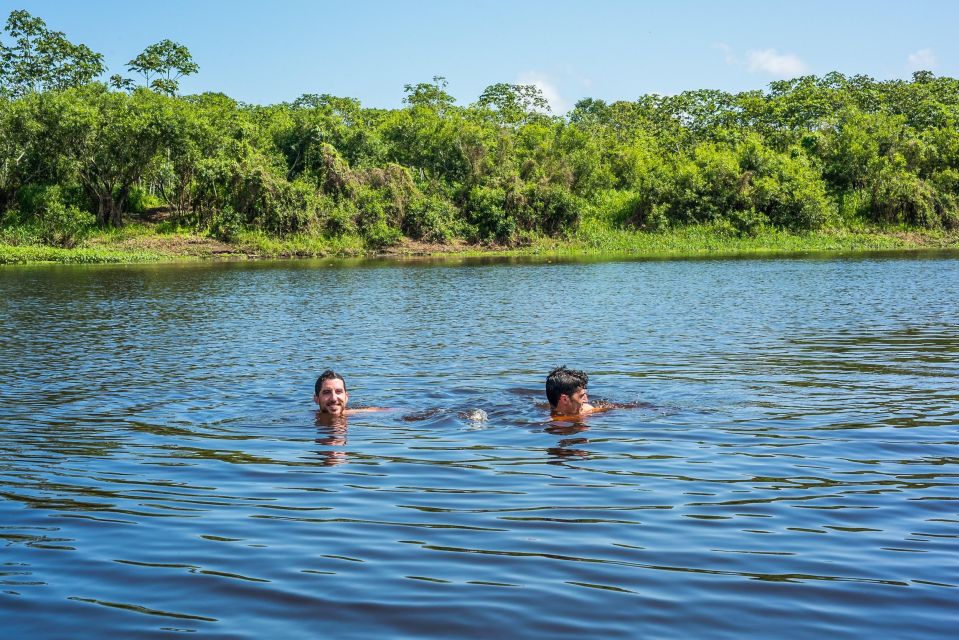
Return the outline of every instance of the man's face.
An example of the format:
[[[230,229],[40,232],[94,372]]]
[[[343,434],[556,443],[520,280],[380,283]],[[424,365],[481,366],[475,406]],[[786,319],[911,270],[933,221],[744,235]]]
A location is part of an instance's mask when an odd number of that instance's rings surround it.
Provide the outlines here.
[[[344,415],[348,401],[348,395],[343,381],[338,379],[328,379],[323,381],[319,394],[315,395],[314,399],[320,407],[320,412],[336,415]]]
[[[580,387],[572,395],[562,395],[557,408],[561,410],[563,414],[572,415],[576,415],[580,413],[584,405],[588,403],[588,397],[586,388]],[[563,399],[567,399],[564,404]]]

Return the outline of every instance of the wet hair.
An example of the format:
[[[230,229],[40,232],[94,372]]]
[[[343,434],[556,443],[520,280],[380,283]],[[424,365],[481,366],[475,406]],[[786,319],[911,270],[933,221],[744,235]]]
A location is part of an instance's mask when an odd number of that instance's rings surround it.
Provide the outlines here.
[[[588,375],[583,371],[567,369],[565,365],[556,368],[549,373],[546,382],[546,393],[548,401],[552,407],[556,407],[560,397],[563,395],[571,395],[581,388],[586,388],[588,384]]]
[[[315,395],[319,396],[323,383],[327,380],[337,379],[343,382],[344,390],[346,390],[346,384],[342,375],[330,369],[329,369],[320,374],[315,383]]]

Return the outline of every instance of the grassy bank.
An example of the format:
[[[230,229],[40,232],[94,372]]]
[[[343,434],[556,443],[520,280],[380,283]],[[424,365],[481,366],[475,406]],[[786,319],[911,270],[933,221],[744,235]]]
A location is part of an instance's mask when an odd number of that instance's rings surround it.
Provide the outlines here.
[[[123,228],[90,236],[73,248],[67,248],[11,242],[10,235],[0,236],[0,264],[31,263],[125,263],[294,258],[434,255],[503,256],[623,255],[653,257],[780,255],[819,252],[851,252],[959,248],[959,233],[919,229],[891,228],[830,229],[803,233],[793,233],[775,229],[765,229],[753,235],[740,235],[723,226],[703,225],[653,232],[617,229],[587,221],[574,233],[562,238],[531,235],[512,245],[428,244],[406,240],[390,247],[369,246],[361,236],[339,236],[297,235],[277,239],[257,232],[241,233],[229,243],[187,230],[145,223],[132,224]]]
[[[631,230],[612,229],[598,225],[591,228],[588,222],[574,236],[561,242],[545,239],[538,240],[529,247],[537,252],[600,254],[624,254],[658,256],[680,256],[790,254],[810,252],[852,252],[921,249],[959,248],[959,233],[899,228],[891,229],[833,229],[796,233],[775,229],[766,229],[754,235],[739,235],[722,226],[704,225],[686,227],[653,233]]]

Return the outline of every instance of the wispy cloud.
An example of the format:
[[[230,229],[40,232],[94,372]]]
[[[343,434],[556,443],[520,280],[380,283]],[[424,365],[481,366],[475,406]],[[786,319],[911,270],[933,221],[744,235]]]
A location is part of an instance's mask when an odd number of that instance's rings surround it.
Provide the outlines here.
[[[569,106],[560,94],[558,89],[552,80],[543,74],[531,71],[520,75],[517,80],[518,84],[534,85],[539,89],[543,96],[549,104],[551,109],[554,114],[564,114],[569,108]]]
[[[937,63],[937,59],[933,50],[929,48],[924,48],[908,55],[907,60],[907,64],[910,69],[915,71],[920,70],[930,70],[936,67]]]
[[[734,52],[733,48],[726,43],[720,42],[714,45],[714,48],[718,49],[723,52],[725,62],[730,65],[738,65],[740,62]]]
[[[781,54],[774,49],[765,49],[761,50],[749,50],[746,54],[746,67],[752,73],[763,73],[781,78],[787,78],[802,75],[807,72],[809,66],[794,54]]]
[[[751,49],[746,51],[744,56],[740,56],[734,48],[725,42],[718,42],[712,46],[722,52],[725,63],[730,66],[743,67],[750,73],[759,73],[779,78],[790,78],[805,74],[809,69],[808,65],[796,55],[791,53],[780,53],[775,49]]]

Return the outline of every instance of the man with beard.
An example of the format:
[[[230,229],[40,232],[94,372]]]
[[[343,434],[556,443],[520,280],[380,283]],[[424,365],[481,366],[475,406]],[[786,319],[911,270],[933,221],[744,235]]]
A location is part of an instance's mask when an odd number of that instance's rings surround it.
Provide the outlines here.
[[[328,414],[333,417],[342,417],[366,412],[382,411],[386,409],[374,407],[355,409],[347,409],[349,395],[347,391],[344,378],[333,370],[326,370],[317,379],[315,385],[314,401],[319,405],[319,413]]]

